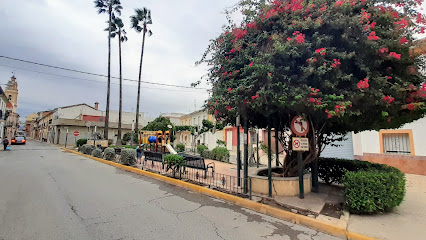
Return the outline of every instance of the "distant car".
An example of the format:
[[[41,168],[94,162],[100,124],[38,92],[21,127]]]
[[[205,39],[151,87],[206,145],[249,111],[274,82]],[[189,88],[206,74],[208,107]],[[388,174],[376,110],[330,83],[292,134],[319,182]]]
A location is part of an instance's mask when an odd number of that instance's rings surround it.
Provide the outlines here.
[[[12,145],[21,144],[26,144],[26,138],[23,136],[15,136],[15,137],[11,139],[11,143]]]

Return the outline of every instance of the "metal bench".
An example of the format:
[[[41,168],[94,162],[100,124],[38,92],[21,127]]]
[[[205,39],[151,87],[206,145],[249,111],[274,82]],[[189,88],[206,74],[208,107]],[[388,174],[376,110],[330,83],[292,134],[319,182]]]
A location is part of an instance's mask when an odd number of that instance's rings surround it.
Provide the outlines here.
[[[184,154],[181,156],[183,156],[185,161],[184,172],[186,169],[186,167],[196,169],[203,170],[205,174],[204,173],[204,178],[208,177],[207,176],[208,169],[211,168],[212,170],[212,177],[214,177],[215,168],[215,164],[216,163],[212,162],[206,165],[203,157],[196,156]]]
[[[161,153],[149,151],[144,151],[144,155],[145,157],[144,161],[151,161],[152,163],[152,165],[154,165],[154,161],[156,162],[160,162],[162,163],[162,167],[164,170],[164,163],[163,154]]]

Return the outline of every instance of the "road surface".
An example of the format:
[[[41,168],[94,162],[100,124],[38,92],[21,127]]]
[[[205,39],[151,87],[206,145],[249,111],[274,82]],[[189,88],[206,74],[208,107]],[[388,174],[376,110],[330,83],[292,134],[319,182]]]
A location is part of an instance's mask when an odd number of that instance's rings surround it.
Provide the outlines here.
[[[81,156],[61,151],[58,147],[29,140],[28,145],[12,146],[12,151],[0,152],[0,240],[35,239],[47,240],[52,239],[124,239],[286,239],[315,240],[326,239],[338,239],[302,226],[283,221],[261,214],[203,195],[178,187],[112,167]]]

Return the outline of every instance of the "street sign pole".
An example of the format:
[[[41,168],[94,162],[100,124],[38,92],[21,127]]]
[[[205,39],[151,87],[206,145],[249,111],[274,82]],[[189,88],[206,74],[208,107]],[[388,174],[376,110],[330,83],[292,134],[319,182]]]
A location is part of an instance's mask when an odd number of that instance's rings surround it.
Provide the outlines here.
[[[272,171],[271,167],[272,161],[271,144],[271,127],[269,119],[268,120],[268,193],[269,197],[272,197]]]
[[[297,154],[298,171],[299,177],[299,197],[300,199],[304,199],[304,188],[303,169],[303,165],[302,152],[299,151]]]
[[[317,160],[313,162],[312,162],[311,166],[312,178],[312,192],[318,193],[319,189],[318,176],[318,160]]]
[[[244,119],[244,193],[247,194],[248,192],[248,123],[247,116],[245,116]]]
[[[237,182],[238,186],[241,186],[241,167],[241,163],[240,146],[240,116],[238,115],[236,119],[237,136]]]

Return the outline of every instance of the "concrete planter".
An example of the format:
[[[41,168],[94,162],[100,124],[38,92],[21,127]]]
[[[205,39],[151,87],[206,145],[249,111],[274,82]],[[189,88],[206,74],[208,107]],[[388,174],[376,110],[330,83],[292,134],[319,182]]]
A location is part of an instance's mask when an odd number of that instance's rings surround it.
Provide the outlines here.
[[[299,181],[298,177],[272,177],[272,196],[299,196]],[[268,195],[268,176],[260,176],[257,174],[261,171],[267,170],[267,168],[262,168],[264,169],[260,169],[250,176],[252,183],[252,192],[261,194]],[[304,194],[311,192],[311,174],[309,173],[304,175]],[[272,169],[277,169],[276,167]]]

